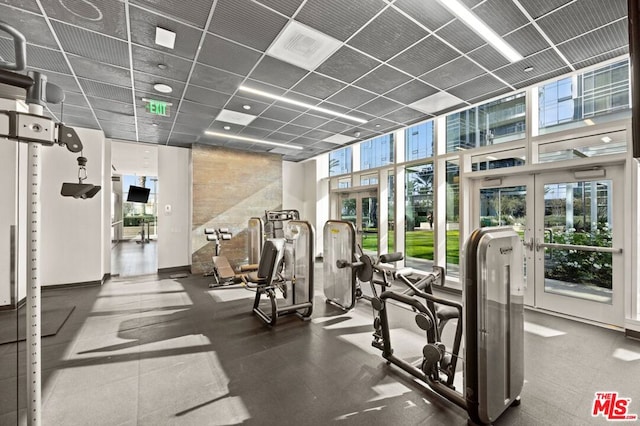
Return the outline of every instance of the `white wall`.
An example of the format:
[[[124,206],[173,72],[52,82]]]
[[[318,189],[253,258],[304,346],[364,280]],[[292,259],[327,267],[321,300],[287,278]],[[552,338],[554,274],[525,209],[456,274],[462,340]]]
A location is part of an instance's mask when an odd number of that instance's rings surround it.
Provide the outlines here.
[[[61,197],[60,192],[63,182],[78,183],[78,175],[77,154],[69,152],[66,148],[55,146],[42,148],[42,221],[41,256],[42,286],[100,281],[105,273],[103,251],[108,241],[104,241],[104,203],[110,203],[110,174],[104,175],[105,139],[101,131],[95,130],[75,128],[84,146],[83,155],[88,159],[87,166],[88,179],[84,182],[102,186],[101,191],[91,199],[76,199],[72,197]]]
[[[294,209],[299,211],[302,220],[309,220],[305,210],[305,198],[306,194],[305,179],[305,167],[303,163],[298,163],[283,161],[282,164],[282,183],[283,187],[282,192],[282,208],[287,209]]]
[[[0,137],[0,182],[2,182],[0,189],[0,195],[3,201],[0,205],[0,306],[11,305],[11,299],[12,289],[10,285],[11,274],[10,237],[10,230],[12,225],[16,225],[16,187],[17,183],[16,176],[17,143],[8,140]]]
[[[187,266],[191,265],[191,149],[166,146],[158,146],[158,269]]]

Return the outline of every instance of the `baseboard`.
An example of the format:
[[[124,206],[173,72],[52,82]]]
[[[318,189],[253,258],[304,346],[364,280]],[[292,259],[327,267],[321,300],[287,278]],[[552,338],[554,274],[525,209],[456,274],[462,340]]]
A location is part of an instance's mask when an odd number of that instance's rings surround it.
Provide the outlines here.
[[[104,283],[104,276],[103,279],[99,280],[82,282],[70,283],[41,286],[41,290],[44,291],[69,288],[79,287],[100,286]]]
[[[12,305],[4,305],[0,306],[0,312],[5,311],[9,311],[18,309],[25,305],[26,301],[26,296],[19,301],[18,302],[16,306]]]
[[[640,341],[640,331],[633,330],[629,329],[625,329],[625,335],[628,339],[629,338]]]
[[[101,285],[103,284],[110,279],[111,279],[112,276],[111,273],[105,273],[103,276],[101,281]]]
[[[191,267],[190,265],[186,265],[184,266],[173,267],[163,268],[159,268],[158,270],[158,274],[174,273],[179,272],[186,272],[190,274],[191,272]]]

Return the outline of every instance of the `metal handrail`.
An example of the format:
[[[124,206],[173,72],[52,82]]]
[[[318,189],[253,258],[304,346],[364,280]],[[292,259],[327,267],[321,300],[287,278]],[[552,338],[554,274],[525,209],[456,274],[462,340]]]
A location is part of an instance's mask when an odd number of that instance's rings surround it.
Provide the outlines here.
[[[603,247],[596,246],[578,245],[563,244],[549,243],[542,243],[538,241],[536,244],[536,250],[538,251],[542,248],[547,248],[567,250],[574,250],[591,252],[610,253],[623,253],[623,248]]]

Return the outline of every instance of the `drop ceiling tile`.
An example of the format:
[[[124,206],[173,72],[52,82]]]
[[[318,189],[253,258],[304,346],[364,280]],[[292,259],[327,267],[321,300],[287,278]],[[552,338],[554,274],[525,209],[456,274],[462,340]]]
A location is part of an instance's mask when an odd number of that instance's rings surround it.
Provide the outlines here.
[[[387,114],[390,112],[400,108],[404,106],[399,103],[382,97],[379,97],[359,107],[358,110],[367,113],[371,114],[375,116],[382,116]]]
[[[133,114],[134,109],[131,102],[127,103],[119,102],[111,100],[94,97],[88,97],[89,101],[91,105],[94,110],[101,110],[114,112],[118,113]]]
[[[120,113],[101,110],[96,109],[95,113],[99,121],[110,121],[115,123],[119,123],[127,125],[135,125],[135,120],[133,114],[124,113]]]
[[[220,108],[224,107],[230,96],[226,94],[220,92],[189,85],[184,97],[184,99],[194,102],[200,103],[211,107]]]
[[[253,121],[249,127],[253,127],[272,131],[276,130],[283,126],[286,123],[279,121],[273,120],[261,117],[258,117]]]
[[[354,126],[352,125],[347,124],[334,120],[332,120],[322,125],[317,129],[322,130],[332,133],[341,133],[350,128]]]
[[[328,142],[327,142],[320,141],[313,144],[312,147],[317,149],[330,151],[336,149],[338,145]]]
[[[383,65],[363,77],[354,83],[355,85],[373,92],[381,94],[386,92],[394,88],[411,80],[412,78],[386,65]]]
[[[300,93],[319,99],[325,99],[346,86],[345,84],[312,72],[306,76],[291,89],[294,91]]]
[[[66,105],[70,105],[87,108],[90,107],[85,98],[82,94],[68,91],[65,91],[65,95],[64,104]]]
[[[260,3],[268,7],[286,15],[290,17],[292,16],[303,2],[303,0],[256,0]]]
[[[488,44],[485,45],[467,54],[467,56],[481,66],[485,68],[490,71],[497,69],[510,64],[510,61],[508,60],[494,48]]]
[[[437,92],[437,89],[418,80],[413,80],[385,94],[386,97],[405,104],[408,104]]]
[[[195,25],[200,28],[204,28],[206,22],[214,0],[191,0],[188,2],[177,0],[165,0],[161,1],[155,0],[131,0],[132,3],[154,10],[164,15],[172,17],[183,21],[187,23]]]
[[[202,31],[168,18],[139,8],[132,4],[130,8],[131,34],[131,39],[133,43],[163,52],[189,59],[194,59],[201,36]],[[170,49],[156,44],[155,41],[156,27],[159,27],[180,34],[176,38],[174,49]]]
[[[117,122],[102,121],[101,124],[102,129],[107,137],[109,137],[108,135],[113,133],[122,132],[133,133],[135,138],[136,125],[132,124],[121,124]]]
[[[113,100],[125,103],[131,102],[132,98],[131,88],[129,88],[102,83],[87,79],[79,78],[79,80],[87,96],[93,96],[95,97]]]
[[[328,119],[309,114],[305,114],[298,117],[291,121],[291,124],[302,126],[309,128],[314,128],[326,122]]]
[[[574,0],[528,0],[520,3],[527,11],[532,18],[536,19],[568,3],[570,3]]]
[[[543,30],[555,44],[560,43],[582,34],[588,31],[627,16],[627,0],[611,0],[606,2],[605,8],[601,0],[582,0],[573,3],[541,18],[537,22]]]
[[[487,93],[492,93],[504,90],[502,89],[511,90],[510,89],[493,76],[487,74],[461,84],[452,88],[448,89],[449,93],[463,100],[470,100],[481,96]]]
[[[308,147],[309,146],[317,144],[317,140],[305,137],[298,137],[290,141],[290,143],[295,145]]]
[[[621,48],[629,43],[628,20],[622,20],[589,33],[577,38],[575,38],[559,45],[558,48],[571,63],[577,63],[602,54]]]
[[[315,129],[308,132],[303,135],[304,137],[316,140],[321,140],[325,139],[334,135],[334,133],[321,130]],[[335,148],[335,143],[334,146]]]
[[[426,114],[407,107],[403,107],[384,116],[385,119],[391,120],[399,123],[406,124],[413,123],[425,120],[430,117]]]
[[[483,22],[499,35],[502,36],[529,23],[528,19],[513,2],[501,0],[488,0],[480,4],[472,10]]]
[[[4,3],[22,9],[39,14],[41,13],[38,5],[35,0],[4,0]]]
[[[321,65],[316,70],[316,72],[332,77],[345,82],[350,83],[373,69],[381,63],[378,61],[362,54],[345,45],[339,49]]]
[[[89,116],[93,117],[92,111],[88,108],[74,106],[64,104],[66,105],[60,105],[58,109],[60,113],[59,117],[65,118],[68,116],[73,116],[80,117]]]
[[[380,118],[376,118],[364,124],[359,125],[360,128],[367,130],[375,131],[380,132],[387,132],[391,130],[400,126],[396,123],[392,121],[386,119]]]
[[[98,129],[100,128],[98,124],[92,116],[65,116],[65,124],[72,127],[77,127],[93,129]]]
[[[285,88],[289,89],[308,73],[307,71],[274,58],[268,56],[264,56],[258,65],[251,74],[251,78],[263,82]]]
[[[265,51],[287,23],[287,19],[264,7],[249,0],[218,0],[213,18],[209,27],[210,32],[262,51]]]
[[[158,144],[162,143],[163,144],[167,141],[169,132],[162,130],[157,130],[159,131],[141,132],[139,130],[138,137],[140,142],[154,143]]]
[[[259,52],[229,41],[225,40],[213,34],[207,34],[202,49],[198,58],[199,62],[219,68],[228,71],[245,76],[249,73],[261,56]]]
[[[243,81],[243,78],[231,73],[200,64],[196,64],[190,82],[190,84],[215,90],[224,93],[233,94]]]
[[[457,52],[437,38],[432,35],[406,51],[388,63],[414,76],[418,76],[428,71],[454,59],[460,55]]]
[[[201,126],[197,126],[192,124],[188,124],[176,123],[172,131],[175,132],[187,135],[199,136],[203,134],[204,130],[209,127],[210,123],[205,124]]]
[[[40,69],[48,71],[53,71],[63,73],[71,73],[60,51],[28,44],[27,47],[27,65],[28,69]],[[4,38],[0,38],[0,57],[13,60],[15,57],[13,43],[8,39]]]
[[[345,41],[386,6],[382,0],[369,0],[365,1],[357,0],[308,0],[296,16],[296,20],[316,29],[341,41]]]
[[[136,45],[132,45],[133,67],[134,70],[143,72],[180,81],[186,81],[191,67],[191,62],[176,56],[170,55],[164,52],[143,47]],[[159,64],[163,64],[167,67],[161,70],[158,66]]]
[[[397,0],[394,5],[417,20],[433,32],[450,21],[454,19],[454,16],[443,6],[436,1],[425,2],[424,0]]]
[[[193,127],[194,128],[199,128],[201,131],[209,126],[214,120],[217,115],[211,116],[188,114],[183,112],[179,112],[176,117],[176,125],[180,124],[180,125]]]
[[[134,76],[135,80],[134,82],[136,91],[149,93],[151,98],[155,99],[159,99],[162,97],[173,99],[174,105],[176,105],[175,101],[180,99],[184,91],[185,84],[180,82],[175,81],[156,76],[134,71]],[[154,89],[154,84],[164,84],[168,85],[172,88],[172,92],[168,93],[160,93]]]
[[[116,0],[102,0],[98,2],[91,2],[87,1],[83,2],[47,1],[41,2],[48,17],[60,21],[77,26],[103,34],[126,40],[127,36],[125,6],[123,2]]]
[[[262,112],[261,117],[284,122],[288,122],[300,115],[300,112],[287,109],[276,106],[272,106]]]
[[[278,132],[274,132],[269,135],[268,139],[273,141],[282,142],[288,142],[295,138],[295,136],[288,134]]]
[[[486,72],[465,57],[460,57],[445,65],[435,69],[421,76],[420,79],[440,89],[447,89],[481,75]]]
[[[352,46],[381,60],[385,61],[389,59],[418,41],[428,35],[428,32],[420,27],[393,8],[388,8],[360,31],[347,43]]]
[[[221,107],[217,108],[183,99],[182,103],[181,103],[179,112],[187,115],[198,116],[204,116],[208,117],[212,120],[220,113]]]
[[[69,60],[74,71],[77,76],[90,79],[99,79],[100,82],[114,84],[124,86],[131,87],[131,79],[129,70],[124,68],[109,65],[93,60],[74,55],[68,55]]]
[[[358,88],[353,86],[349,86],[344,89],[328,99],[329,102],[348,108],[355,108],[375,98],[377,95],[367,91]]]
[[[559,70],[564,70],[564,72],[570,72],[569,68],[553,49],[547,49],[513,64],[504,67],[495,71],[495,75],[503,79],[512,85],[535,77],[544,75],[552,71]],[[529,66],[533,66],[533,70],[529,72],[524,72],[524,69]]]
[[[282,127],[278,129],[278,132],[294,135],[301,135],[308,132],[310,128],[300,126],[291,124],[287,124]]]
[[[463,53],[466,53],[479,47],[486,43],[485,41],[467,26],[467,25],[456,19],[436,32],[438,36],[445,40],[454,47]]]
[[[627,47],[620,48],[613,50],[601,55],[596,56],[574,64],[575,69],[580,69],[589,66],[593,65],[615,58],[619,57],[619,56],[628,54],[629,50],[627,45]]]
[[[254,115],[258,115],[262,113],[265,109],[269,107],[269,104],[255,101],[251,99],[245,98],[241,96],[235,95],[229,101],[225,108],[234,111],[253,114]],[[245,105],[252,107],[248,110],[244,108]]]
[[[107,132],[104,133],[107,138],[127,141],[136,141],[136,133],[134,132],[124,130],[112,129]]]
[[[537,29],[533,25],[529,24],[505,36],[504,35],[504,40],[512,46],[518,52],[525,57],[546,49],[550,46]]]
[[[23,11],[0,4],[0,15],[3,21],[11,23],[11,25],[25,36],[28,43],[51,48],[57,49],[58,47],[48,26],[44,17],[36,14]],[[14,57],[13,54],[4,58]],[[2,37],[8,36],[3,32]]]
[[[170,136],[168,142],[169,145],[179,147],[190,147],[193,143],[199,143],[200,135],[193,135],[180,133],[173,131]]]
[[[74,54],[105,63],[125,67],[129,67],[129,55],[127,43],[124,41],[108,37],[76,27],[61,23],[57,21],[51,21],[53,27],[62,45],[66,52]]]

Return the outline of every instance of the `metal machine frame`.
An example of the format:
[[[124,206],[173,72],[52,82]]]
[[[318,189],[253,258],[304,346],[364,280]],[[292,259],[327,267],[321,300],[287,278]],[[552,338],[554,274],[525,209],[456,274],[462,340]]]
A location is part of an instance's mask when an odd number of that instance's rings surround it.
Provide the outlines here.
[[[313,257],[315,241],[313,226],[309,222],[303,221],[289,221],[283,229],[285,238],[269,239],[264,244],[257,273],[245,274],[242,279],[247,287],[256,291],[253,308],[253,312],[264,322],[268,325],[275,326],[279,317],[294,314],[304,320],[309,320],[313,311],[314,283],[314,266]],[[270,313],[265,312],[260,305],[263,294],[270,300]],[[278,293],[282,294],[282,298],[278,298]]]
[[[388,291],[382,292],[378,303],[371,303],[377,312],[372,345],[382,351],[382,355],[387,361],[426,383],[431,389],[467,411],[472,424],[489,424],[496,420],[508,407],[520,404],[520,395],[524,382],[523,366],[524,362],[524,337],[523,300],[524,284],[522,243],[517,233],[511,228],[480,228],[473,232],[465,244],[463,256],[464,308],[462,304],[437,297],[406,282],[411,290],[403,293]],[[394,355],[391,341],[388,314],[389,309],[388,300],[408,306],[416,312],[415,320],[418,327],[426,332],[426,344],[423,348],[422,359],[418,367]],[[442,341],[438,314],[438,305],[455,309],[459,316],[451,352]],[[464,328],[465,339],[464,350],[464,391],[456,390],[453,383]]]

